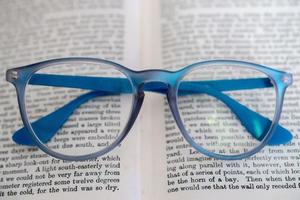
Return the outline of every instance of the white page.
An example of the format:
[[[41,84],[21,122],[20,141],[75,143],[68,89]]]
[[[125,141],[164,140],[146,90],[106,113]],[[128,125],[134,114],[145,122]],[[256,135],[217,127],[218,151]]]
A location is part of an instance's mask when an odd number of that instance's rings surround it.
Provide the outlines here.
[[[44,158],[45,153],[40,150],[32,152],[33,148],[14,144],[11,137],[14,131],[23,126],[19,114],[15,90],[8,82],[4,81],[4,76],[6,69],[40,61],[47,59],[75,56],[95,57],[113,60],[132,67],[139,66],[139,2],[134,0],[126,1],[101,1],[28,1],[24,2],[12,1],[1,1],[0,6],[0,20],[1,24],[0,31],[0,63],[1,75],[0,86],[1,90],[0,99],[0,110],[1,114],[0,121],[0,150],[0,167],[0,199],[81,199],[85,198],[92,199],[121,199],[125,197],[129,199],[139,199],[139,178],[138,143],[139,139],[134,128],[123,143],[108,155],[117,161],[103,161],[102,157],[96,161],[74,162],[65,162],[48,156]],[[110,163],[120,164],[120,169],[112,169],[119,171],[120,175],[91,176],[92,183],[74,184],[74,167],[97,164],[108,164]],[[30,186],[44,181],[49,183],[50,177],[55,176],[52,180],[52,186]],[[77,192],[61,192],[63,188],[74,188],[78,185]],[[58,173],[70,173],[70,178],[58,178]],[[54,185],[54,181],[71,181],[66,185]],[[93,187],[93,191],[81,191],[82,186]],[[103,168],[95,168],[94,171],[101,171],[110,170],[110,166]],[[25,163],[31,163],[36,160],[39,165],[25,166]],[[25,160],[21,158],[11,159],[19,155],[30,157]],[[104,180],[115,179],[118,183],[111,184]],[[96,186],[102,186],[102,191],[95,191]],[[57,170],[63,166],[71,168],[63,170]],[[35,172],[38,166],[43,172]],[[27,181],[17,177],[27,177]],[[43,166],[42,161],[49,164]],[[113,193],[112,185],[116,186]],[[36,175],[41,175],[38,181]],[[95,183],[98,179],[101,183]],[[36,195],[31,195],[31,191]]]
[[[161,157],[167,162],[166,153],[166,147],[171,145],[161,145],[162,137],[158,137],[157,143],[161,144],[154,147],[155,152],[165,152],[163,156],[158,155],[154,167],[153,190],[157,196],[164,193],[165,195],[157,199],[193,199],[198,198],[221,199],[251,199],[255,198],[262,199],[299,199],[300,195],[298,183],[299,177],[299,161],[294,158],[300,155],[296,152],[299,147],[298,139],[299,131],[299,84],[297,80],[300,73],[299,46],[300,8],[298,2],[264,1],[188,1],[161,1],[161,65],[165,69],[178,69],[194,62],[210,59],[234,59],[260,63],[293,73],[294,77],[294,85],[288,89],[280,123],[294,134],[294,139],[292,143],[284,146],[267,147],[256,155],[242,161],[220,161],[208,158],[200,154],[190,155],[183,151],[183,155],[202,160],[184,164],[196,164],[198,168],[189,171],[216,171],[220,170],[229,172],[236,169],[246,172],[245,163],[255,170],[255,164],[277,163],[282,170],[287,170],[289,174],[279,173],[264,175],[253,175],[254,178],[261,178],[261,182],[241,175],[230,174],[226,176],[237,178],[238,182],[233,185],[238,185],[239,189],[229,189],[230,182],[217,183],[217,185],[226,185],[226,189],[217,189],[213,187],[216,182],[208,182],[212,175],[196,176],[205,179],[206,183],[198,183],[201,189],[196,191],[176,192],[168,192],[169,189],[180,188],[177,182],[179,178],[167,178],[167,167],[171,167],[171,164],[162,166]],[[156,135],[164,135],[171,132],[165,130],[167,121],[173,121],[170,111],[165,111],[160,115],[157,111],[167,109],[167,105],[157,100],[152,110],[155,117],[149,126]],[[273,187],[287,184],[297,187],[294,189],[277,189]],[[253,184],[255,189],[241,189],[241,184]],[[272,177],[278,180],[267,181],[265,177]],[[185,184],[180,186],[192,186],[190,180]],[[168,186],[168,181],[175,181],[174,185]],[[275,160],[275,157],[281,157],[287,160]],[[256,168],[261,172],[267,168]],[[232,164],[241,167],[233,168]],[[269,170],[277,169],[271,166]],[[181,173],[184,171],[176,169]],[[202,165],[202,170],[198,166]],[[262,160],[267,158],[271,160]]]

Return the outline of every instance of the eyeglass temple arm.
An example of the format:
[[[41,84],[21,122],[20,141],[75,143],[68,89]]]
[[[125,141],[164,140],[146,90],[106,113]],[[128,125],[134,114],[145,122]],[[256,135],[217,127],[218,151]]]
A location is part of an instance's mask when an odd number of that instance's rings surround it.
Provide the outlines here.
[[[36,134],[38,134],[38,138],[44,143],[46,143],[52,139],[52,138],[57,132],[66,122],[73,113],[79,106],[92,99],[99,96],[114,95],[110,93],[103,91],[93,91],[82,95],[78,97],[51,113],[45,116],[40,118],[31,124],[32,127]],[[36,146],[35,142],[32,138],[27,128],[23,127],[17,131],[13,134],[13,139],[16,143],[24,145],[32,146]]]
[[[212,96],[216,98],[221,101],[228,106],[241,122],[241,123],[251,135],[255,138],[260,141],[265,138],[266,133],[267,134],[272,123],[272,121],[256,112],[255,112],[231,98],[231,97],[209,86],[203,86],[203,87],[191,82],[191,83],[186,82],[185,84],[181,84],[180,90],[185,94],[189,93],[190,94],[195,94],[195,91],[207,94],[207,95]],[[268,145],[274,145],[285,144],[290,141],[293,137],[291,133],[285,128],[278,124],[271,139],[268,141]]]
[[[29,84],[36,85],[40,85],[77,88],[95,90],[91,92],[81,95],[67,104],[53,112],[37,120],[31,124],[36,133],[44,133],[37,136],[41,141],[45,143],[49,141],[78,107],[93,98],[100,96],[112,95],[122,93],[131,93],[131,87],[128,79],[116,78],[92,77],[70,76],[55,75],[39,74],[35,74],[31,79]],[[233,99],[221,92],[222,91],[259,88],[272,87],[269,79],[265,78],[257,78],[253,79],[220,80],[214,81],[185,81],[180,84],[179,95],[183,95],[204,93],[214,97],[220,100],[230,108],[240,120],[244,127],[250,132],[252,136],[259,140],[263,139],[266,133],[267,132],[263,132],[265,128],[270,126],[271,122],[270,120],[242,105]],[[270,145],[275,145],[287,143],[292,139],[291,133],[280,125],[278,125],[271,140],[267,143]],[[34,146],[36,145],[29,133],[27,129],[24,127],[14,133],[13,138],[14,141],[19,144]],[[167,88],[154,83],[146,85],[145,90],[155,92],[166,93]]]

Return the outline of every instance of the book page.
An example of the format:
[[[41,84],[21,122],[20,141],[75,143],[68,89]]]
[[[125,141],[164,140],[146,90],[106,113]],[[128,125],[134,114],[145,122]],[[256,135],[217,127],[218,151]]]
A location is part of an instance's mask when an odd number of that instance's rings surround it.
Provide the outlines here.
[[[300,115],[299,104],[300,48],[299,34],[300,30],[300,6],[298,1],[237,1],[233,0],[223,1],[216,0],[210,1],[203,1],[184,0],[180,1],[161,1],[161,19],[160,23],[161,35],[161,65],[163,69],[175,70],[194,62],[212,59],[231,59],[242,60],[261,64],[289,72],[294,75],[294,83],[286,92],[280,124],[292,132],[294,137],[291,143],[279,146],[267,146],[257,154],[246,159],[234,161],[225,161],[213,159],[196,152],[182,137],[179,131],[166,101],[159,101],[158,96],[152,109],[153,122],[148,126],[152,128],[153,133],[157,138],[157,145],[153,147],[155,152],[164,152],[164,156],[157,155],[154,165],[153,172],[157,178],[153,178],[154,191],[159,195],[165,194],[156,199],[193,199],[197,198],[210,199],[299,199],[300,195],[299,188],[300,173],[299,168],[300,164],[299,157],[299,131]],[[200,108],[209,113],[209,107],[204,105]],[[260,109],[267,111],[268,107]]]
[[[96,57],[115,61],[135,69],[140,64],[139,55],[139,2],[134,0],[127,1],[113,0],[100,0],[80,1],[76,0],[56,1],[40,1],[0,1],[0,68],[1,72],[0,89],[0,199],[117,199],[139,199],[139,172],[138,137],[135,126],[122,144],[111,152],[94,160],[78,162],[68,162],[50,157],[37,148],[18,145],[11,140],[14,132],[23,126],[20,116],[14,87],[4,80],[5,71],[9,68],[21,66],[48,59],[75,56]]]

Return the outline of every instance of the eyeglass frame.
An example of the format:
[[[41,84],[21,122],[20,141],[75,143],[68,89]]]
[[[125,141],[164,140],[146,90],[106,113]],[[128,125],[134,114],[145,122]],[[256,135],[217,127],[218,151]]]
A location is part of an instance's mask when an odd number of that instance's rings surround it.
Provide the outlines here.
[[[22,120],[25,127],[29,131],[30,135],[38,147],[47,154],[59,159],[74,161],[80,161],[92,159],[103,155],[109,152],[119,145],[128,134],[134,123],[138,115],[144,99],[144,87],[147,83],[158,82],[167,85],[166,96],[174,119],[182,135],[189,144],[199,152],[207,156],[223,160],[239,160],[253,155],[262,149],[272,137],[278,124],[282,110],[284,95],[287,87],[293,83],[292,74],[288,73],[250,62],[235,60],[210,60],[198,62],[186,66],[176,71],[172,71],[156,69],[137,71],[127,68],[115,62],[103,59],[83,57],[70,57],[68,58],[61,58],[43,61],[22,67],[15,68],[7,70],[6,75],[6,80],[14,85],[16,89],[19,108]],[[107,64],[127,77],[130,82],[132,89],[132,94],[133,98],[131,110],[127,124],[115,141],[104,149],[87,155],[74,156],[66,155],[56,152],[47,147],[38,137],[32,127],[27,115],[25,103],[25,93],[27,84],[35,72],[55,64],[64,64],[68,62],[89,62],[101,64]],[[178,89],[181,81],[187,74],[209,64],[221,64],[233,66],[244,67],[262,72],[269,78],[276,90],[276,100],[275,113],[271,124],[267,133],[259,145],[253,149],[242,154],[234,155],[222,155],[206,150],[194,141],[186,129],[181,119],[177,105],[178,99]]]

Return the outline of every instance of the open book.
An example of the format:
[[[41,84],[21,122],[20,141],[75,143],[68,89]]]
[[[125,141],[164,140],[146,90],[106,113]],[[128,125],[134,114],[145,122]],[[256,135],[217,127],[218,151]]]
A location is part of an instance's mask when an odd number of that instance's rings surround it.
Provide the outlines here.
[[[300,74],[300,3],[296,1],[246,1],[168,0],[149,0],[141,2],[137,0],[58,1],[32,1],[28,2],[4,1],[0,2],[0,67],[2,75],[0,85],[0,199],[143,199],[221,199],[300,199],[300,147],[299,136],[300,131],[299,84],[297,80]],[[143,107],[134,126],[121,145],[109,153],[94,160],[75,162],[59,160],[49,156],[37,148],[18,145],[13,142],[12,137],[13,133],[23,126],[18,109],[15,89],[3,80],[7,68],[20,66],[52,58],[67,57],[71,56],[82,56],[103,58],[115,61],[135,70],[154,68],[174,70],[197,61],[213,59],[236,59],[260,63],[293,73],[295,81],[293,86],[287,90],[280,124],[292,132],[294,137],[289,144],[278,146],[267,146],[257,154],[244,160],[234,161],[226,161],[216,160],[197,153],[182,138],[169,110],[164,96],[147,92]],[[175,146],[180,144],[184,147],[174,153]]]

